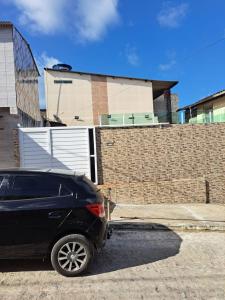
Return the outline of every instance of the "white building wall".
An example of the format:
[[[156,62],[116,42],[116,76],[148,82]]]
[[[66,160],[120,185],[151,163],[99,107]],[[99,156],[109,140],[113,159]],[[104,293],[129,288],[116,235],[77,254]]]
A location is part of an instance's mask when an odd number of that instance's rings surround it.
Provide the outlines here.
[[[12,31],[12,29],[8,28],[1,28],[0,31],[0,107],[9,107],[16,108],[16,101],[15,80],[14,56],[13,52]]]

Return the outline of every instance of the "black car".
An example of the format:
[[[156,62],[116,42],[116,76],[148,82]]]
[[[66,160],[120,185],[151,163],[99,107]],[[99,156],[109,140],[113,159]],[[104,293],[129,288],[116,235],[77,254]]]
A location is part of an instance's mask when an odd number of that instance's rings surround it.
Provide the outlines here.
[[[76,175],[72,172],[59,170],[26,170],[19,169],[15,170],[0,170],[0,259],[23,258],[46,258],[50,257],[53,268],[61,274],[65,276],[75,276],[86,270],[95,251],[103,246],[106,240],[108,227],[104,209],[103,197],[94,184],[83,175]]]

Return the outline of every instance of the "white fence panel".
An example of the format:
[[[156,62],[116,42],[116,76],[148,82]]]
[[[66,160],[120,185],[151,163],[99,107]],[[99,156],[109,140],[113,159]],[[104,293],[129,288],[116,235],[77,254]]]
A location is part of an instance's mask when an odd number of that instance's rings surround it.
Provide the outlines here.
[[[96,155],[90,152],[90,134],[89,130],[91,130],[91,134],[95,135],[94,128],[84,127],[44,127],[42,128],[20,128],[20,157],[21,167],[28,168],[44,168],[67,169],[73,170],[80,173],[86,174],[86,176],[96,182],[97,175],[96,160]],[[90,161],[94,156],[94,167]],[[93,136],[93,140],[95,144],[95,136]],[[97,148],[93,145],[95,150]]]
[[[27,131],[23,131],[23,129],[20,129],[20,149],[21,167],[28,168],[34,167],[37,168],[45,168],[50,166],[51,162],[51,158],[49,154],[49,143],[48,138],[47,131],[38,131],[38,130],[30,132],[26,130]]]
[[[77,128],[65,130],[58,129],[51,131],[52,151],[52,168],[60,168],[62,161],[65,169],[76,169],[83,173],[87,174],[90,178],[90,163],[89,146],[89,142],[88,129],[82,129]]]

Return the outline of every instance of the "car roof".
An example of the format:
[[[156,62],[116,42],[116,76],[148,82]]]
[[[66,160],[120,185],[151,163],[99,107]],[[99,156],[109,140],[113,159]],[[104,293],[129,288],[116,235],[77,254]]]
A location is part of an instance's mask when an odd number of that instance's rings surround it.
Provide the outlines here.
[[[62,175],[73,176],[77,177],[84,176],[85,174],[73,171],[74,170],[63,169],[59,169],[49,168],[43,169],[25,168],[10,168],[8,169],[0,169],[0,173],[13,173],[17,172],[28,173],[48,173]]]

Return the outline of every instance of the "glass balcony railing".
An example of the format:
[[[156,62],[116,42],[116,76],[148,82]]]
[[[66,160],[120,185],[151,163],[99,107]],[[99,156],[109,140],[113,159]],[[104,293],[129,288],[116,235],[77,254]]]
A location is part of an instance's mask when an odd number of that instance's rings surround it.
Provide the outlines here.
[[[204,124],[221,122],[225,122],[225,111],[223,112],[216,110],[205,111],[203,110],[197,110],[197,112],[193,113],[183,114],[183,123],[200,124]]]
[[[203,124],[208,123],[225,122],[225,112],[223,113],[214,112],[206,113],[203,111],[198,111],[197,115],[193,116],[185,115],[185,113],[181,111],[177,112],[169,113],[163,113],[163,112],[155,114],[146,112],[147,113],[141,113],[119,114],[108,114],[110,115],[105,114],[100,116],[100,126],[116,126],[137,125],[149,125],[166,123],[177,124]]]
[[[102,115],[100,117],[100,125],[107,125],[111,126],[116,125],[114,126],[127,125],[140,125],[155,124],[159,123],[158,119],[157,115],[156,117],[153,113],[131,113],[129,114],[112,114],[106,115],[108,114]]]

